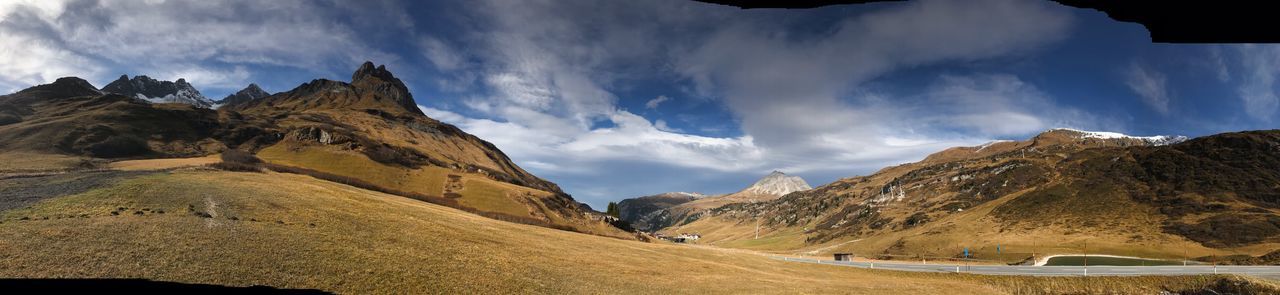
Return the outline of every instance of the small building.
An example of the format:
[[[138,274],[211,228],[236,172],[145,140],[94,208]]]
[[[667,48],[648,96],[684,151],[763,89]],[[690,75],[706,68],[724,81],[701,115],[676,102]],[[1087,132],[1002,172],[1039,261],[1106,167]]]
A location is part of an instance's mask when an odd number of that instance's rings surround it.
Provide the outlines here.
[[[853,255],[852,253],[835,253],[834,256],[834,260],[837,261],[852,261]]]

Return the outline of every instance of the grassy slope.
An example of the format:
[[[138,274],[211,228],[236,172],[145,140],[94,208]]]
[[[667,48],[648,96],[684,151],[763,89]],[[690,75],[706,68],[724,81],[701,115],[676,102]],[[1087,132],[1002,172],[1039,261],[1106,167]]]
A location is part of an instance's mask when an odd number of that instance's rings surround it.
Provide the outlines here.
[[[1079,290],[1080,278],[1016,278],[887,272],[783,262],[743,252],[627,241],[497,221],[447,208],[291,174],[180,170],[143,176],[81,194],[46,200],[34,206],[0,213],[0,277],[130,277],[183,282],[240,285],[261,284],[293,288],[316,288],[347,293],[401,292],[406,293],[456,293],[462,291],[561,293],[862,293],[1014,293]],[[1163,286],[1178,289],[1206,285],[1213,277],[1091,278],[1090,285],[1129,292],[1151,293]],[[205,219],[188,212],[188,208],[214,216]],[[48,220],[17,220],[22,217],[54,217]],[[126,207],[119,216],[109,214]]]
[[[720,246],[761,250],[804,252],[821,249],[820,253],[852,252],[870,256],[885,254],[912,256],[952,257],[960,255],[966,247],[979,258],[1015,262],[1035,254],[1077,254],[1082,252],[1170,259],[1211,255],[1245,254],[1254,256],[1273,252],[1280,244],[1272,241],[1242,246],[1211,248],[1181,236],[1164,232],[1161,226],[1167,218],[1156,205],[1135,200],[1124,194],[1125,189],[1086,182],[1074,183],[1058,176],[1024,190],[1010,193],[973,207],[942,213],[935,207],[931,211],[923,205],[932,200],[954,198],[963,187],[935,192],[918,192],[917,187],[936,187],[929,180],[955,181],[950,172],[905,183],[907,198],[903,201],[884,203],[874,208],[878,215],[892,221],[881,230],[839,232],[837,239],[814,244],[805,244],[805,238],[817,236],[812,229],[819,226],[817,220],[788,227],[772,228],[766,221],[759,240],[754,239],[755,225],[751,219],[720,216],[709,216],[687,225],[666,230],[670,232],[702,233],[702,242]],[[839,193],[857,193],[868,195],[867,191],[856,191],[861,187],[870,187],[873,196],[884,184],[920,167],[917,163],[887,168],[867,178],[870,185],[861,184],[848,191],[838,191],[819,197],[828,199]],[[894,227],[903,224],[904,219],[916,212],[931,212],[929,222],[912,228]],[[1042,163],[1047,167],[1074,167],[1067,164],[1050,165],[1057,159],[1066,158],[1066,154],[1057,154],[1051,157],[1033,157],[1026,163]],[[1000,159],[971,161],[964,167],[1000,166],[1017,156]],[[1082,153],[1080,158],[1099,159],[1110,164],[1112,157],[1089,156],[1089,151],[1105,155],[1116,150],[1093,149]],[[1084,188],[1079,195],[1054,192],[1065,185]],[[1237,202],[1224,211],[1244,211],[1244,206]],[[837,209],[796,214],[836,214]],[[976,183],[999,184],[1002,179],[984,180],[980,178]],[[1012,216],[1025,222],[1010,222],[999,216]],[[1215,178],[1203,177],[1208,182],[1230,182]],[[1202,214],[1190,214],[1187,219],[1203,218]],[[1092,179],[1108,179],[1115,176],[1092,176]],[[1238,149],[1240,145],[1219,144],[1210,146],[1233,146]],[[1242,157],[1230,157],[1237,161],[1249,161]],[[1002,246],[1002,254],[997,254],[996,245]],[[1188,175],[1199,170],[1188,168]],[[784,212],[783,216],[798,212]]]
[[[1083,232],[1072,230],[1068,223],[1037,228],[1002,229],[1002,224],[989,216],[991,209],[1018,195],[1012,195],[914,228],[853,239],[840,239],[821,244],[804,245],[805,234],[798,228],[785,227],[776,229],[762,226],[760,240],[753,239],[755,223],[739,222],[720,217],[708,217],[691,224],[676,228],[671,231],[703,233],[702,243],[726,247],[778,252],[804,252],[820,249],[817,253],[824,255],[837,252],[851,252],[869,256],[888,254],[908,256],[953,257],[960,254],[966,246],[975,258],[1016,262],[1032,255],[1083,253],[1087,249],[1088,253],[1175,259],[1182,258],[1184,248],[1190,257],[1240,252],[1247,253],[1266,252],[1265,246],[1234,249],[1212,249],[1179,237],[1161,234],[1152,229],[1126,226],[1105,232]],[[1146,240],[1131,240],[1133,235],[1142,235]],[[1146,214],[1129,214],[1135,219]],[[1000,245],[1002,250],[998,255],[995,246]],[[1130,210],[1144,210],[1138,207]]]
[[[257,154],[266,161],[286,165],[301,167],[339,175],[357,178],[391,189],[419,193],[436,196],[442,196],[446,178],[448,174],[462,175],[464,185],[459,202],[464,205],[485,211],[532,217],[526,205],[507,195],[528,195],[544,198],[550,195],[546,192],[491,180],[481,175],[457,172],[449,169],[433,166],[427,166],[417,169],[390,166],[375,162],[358,153],[312,146],[299,147],[295,150],[285,142],[264,149]]]

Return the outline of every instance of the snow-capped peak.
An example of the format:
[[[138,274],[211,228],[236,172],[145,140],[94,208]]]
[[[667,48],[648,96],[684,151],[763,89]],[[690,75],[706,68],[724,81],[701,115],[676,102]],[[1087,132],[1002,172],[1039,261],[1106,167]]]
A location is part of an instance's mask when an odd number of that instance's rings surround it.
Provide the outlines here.
[[[131,79],[126,75],[122,75],[120,78],[102,88],[102,92],[114,93],[133,97],[152,103],[183,103],[205,108],[211,107],[214,103],[203,95],[184,79],[179,79],[175,82],[155,80],[147,76],[136,76]]]
[[[1185,136],[1173,136],[1161,135],[1144,137],[1127,135],[1121,133],[1109,132],[1086,131],[1067,128],[1056,128],[1051,130],[1062,131],[1068,131],[1080,134],[1080,138],[1107,139],[1133,139],[1142,141],[1154,146],[1159,146],[1179,143],[1187,140],[1189,138]]]
[[[743,191],[764,194],[768,194],[781,196],[792,192],[813,189],[803,179],[797,176],[790,176],[776,170],[759,180]]]

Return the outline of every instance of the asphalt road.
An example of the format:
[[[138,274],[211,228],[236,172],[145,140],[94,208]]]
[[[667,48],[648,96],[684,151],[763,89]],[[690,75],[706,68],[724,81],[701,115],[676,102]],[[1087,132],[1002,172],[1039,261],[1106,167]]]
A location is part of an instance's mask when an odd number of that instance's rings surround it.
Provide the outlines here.
[[[1201,265],[1179,266],[1091,266],[1087,267],[1079,266],[1022,266],[976,265],[970,266],[950,264],[920,264],[840,261],[784,257],[772,257],[781,260],[795,262],[835,265],[864,268],[906,271],[955,273],[955,272],[990,275],[1068,276],[1123,276],[1146,275],[1185,275],[1208,274],[1238,274],[1265,277],[1275,277],[1280,276],[1280,266],[1223,266]]]

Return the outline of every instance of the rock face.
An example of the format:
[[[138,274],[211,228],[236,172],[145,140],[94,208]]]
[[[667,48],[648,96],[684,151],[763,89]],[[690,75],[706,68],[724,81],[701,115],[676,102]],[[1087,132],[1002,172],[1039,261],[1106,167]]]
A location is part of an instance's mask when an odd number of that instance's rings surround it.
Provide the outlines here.
[[[103,92],[123,95],[154,103],[182,103],[204,108],[209,108],[214,105],[213,101],[205,97],[190,84],[181,78],[174,82],[156,80],[144,75],[135,77],[131,79],[126,75],[122,75],[116,80],[102,88]]]
[[[792,192],[813,189],[810,185],[801,178],[797,176],[791,176],[779,171],[774,171],[744,190],[744,191],[758,194],[765,194],[781,196]]]
[[[250,101],[270,96],[270,93],[263,90],[256,84],[250,84],[249,86],[216,102],[217,105],[222,106],[244,103]]]

